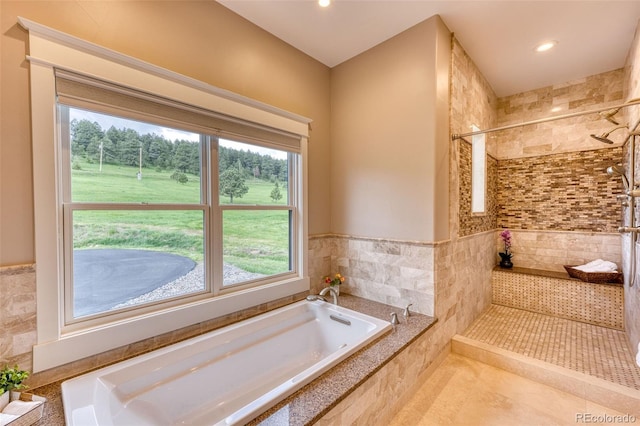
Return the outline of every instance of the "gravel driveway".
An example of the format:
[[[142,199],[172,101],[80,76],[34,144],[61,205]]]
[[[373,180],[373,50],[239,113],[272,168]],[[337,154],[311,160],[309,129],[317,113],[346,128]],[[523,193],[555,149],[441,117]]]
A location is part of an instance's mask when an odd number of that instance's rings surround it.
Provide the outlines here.
[[[181,295],[204,290],[204,266],[186,257],[158,251],[125,249],[85,249],[74,251],[74,316],[78,317]],[[225,263],[223,272],[225,284],[235,283],[263,276],[263,275],[248,272]]]

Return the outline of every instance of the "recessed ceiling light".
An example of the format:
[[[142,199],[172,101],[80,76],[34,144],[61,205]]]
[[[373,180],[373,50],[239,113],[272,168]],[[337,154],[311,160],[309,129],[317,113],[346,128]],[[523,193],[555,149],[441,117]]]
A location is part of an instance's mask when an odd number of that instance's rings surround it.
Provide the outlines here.
[[[331,1],[332,0],[318,0],[318,4],[322,7],[328,7],[330,5]]]
[[[559,42],[551,40],[553,41],[546,41],[536,46],[535,49],[536,52],[544,52],[549,50],[556,46]]]
[[[557,107],[554,107],[550,110],[552,113],[561,111],[563,108],[559,106],[555,106]]]

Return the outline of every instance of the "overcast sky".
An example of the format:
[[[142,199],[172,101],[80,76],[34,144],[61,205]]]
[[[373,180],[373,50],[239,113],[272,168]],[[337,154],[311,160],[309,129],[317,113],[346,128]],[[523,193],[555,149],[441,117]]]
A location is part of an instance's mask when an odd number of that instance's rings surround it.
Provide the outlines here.
[[[80,109],[70,107],[70,120],[77,119],[78,121],[83,120],[87,120],[91,122],[97,122],[105,133],[112,126],[118,129],[133,129],[141,135],[148,134],[155,134],[173,142],[177,140],[186,140],[195,142],[199,141],[199,134],[132,120],[117,117]],[[287,157],[285,152],[224,140],[224,146],[234,149],[255,152],[264,155],[269,155],[275,158],[282,159],[286,159]]]

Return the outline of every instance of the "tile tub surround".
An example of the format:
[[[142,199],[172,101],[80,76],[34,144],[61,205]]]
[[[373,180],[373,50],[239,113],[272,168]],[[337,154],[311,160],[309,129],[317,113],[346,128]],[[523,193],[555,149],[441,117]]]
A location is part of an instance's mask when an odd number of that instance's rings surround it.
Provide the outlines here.
[[[249,423],[253,425],[279,425],[283,424],[296,425],[310,424],[317,420],[347,395],[355,389],[423,334],[436,322],[433,318],[418,314],[411,317],[408,322],[403,319],[400,309],[348,295],[340,295],[340,305],[358,311],[383,319],[388,319],[391,312],[397,312],[402,322],[394,330],[358,352],[308,385]],[[48,399],[43,417],[36,425],[49,426],[64,425],[64,414],[61,399],[60,381],[37,389],[32,389],[33,393],[44,396]]]
[[[558,317],[616,329],[624,331],[623,292],[622,284],[599,284],[583,282],[577,279],[570,278],[566,273],[547,273],[543,271],[516,268],[509,270],[495,268],[492,275],[492,282],[493,304],[511,307]]]
[[[434,316],[435,260],[435,252],[443,243],[392,240],[341,235],[334,235],[331,242],[332,246],[331,263],[333,271],[339,272],[347,278],[341,288],[347,293],[394,306],[403,307],[411,303],[414,311],[430,316]]]
[[[434,248],[436,281],[436,315],[438,322],[406,349],[335,407],[319,421],[317,425],[387,424],[398,410],[449,352],[451,338],[457,333],[462,333],[491,303],[490,275],[494,265],[494,232],[489,232],[461,238],[450,242],[439,244]]]
[[[29,371],[32,363],[32,347],[36,342],[36,309],[35,286],[35,264],[0,267],[0,360],[10,365],[18,364]]]

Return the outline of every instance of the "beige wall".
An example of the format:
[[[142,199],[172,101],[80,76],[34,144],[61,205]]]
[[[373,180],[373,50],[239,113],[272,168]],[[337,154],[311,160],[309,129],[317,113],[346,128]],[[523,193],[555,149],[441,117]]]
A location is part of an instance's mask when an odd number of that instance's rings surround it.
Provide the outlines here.
[[[28,93],[27,33],[15,24],[19,16],[186,75],[313,119],[309,156],[309,232],[313,236],[310,253],[311,277],[319,276],[339,262],[333,241],[325,251],[321,236],[335,230],[370,236],[386,235],[393,239],[385,245],[385,250],[404,250],[403,263],[400,276],[390,269],[382,276],[390,279],[389,288],[398,287],[397,297],[390,301],[398,305],[414,302],[423,311],[434,313],[433,271],[436,267],[431,257],[407,255],[406,250],[419,241],[418,246],[449,237],[449,139],[448,114],[450,51],[450,33],[438,17],[417,26],[354,60],[354,68],[345,74],[339,74],[332,90],[330,70],[213,2],[99,2],[0,2],[2,36],[2,109],[11,113],[2,116],[0,201],[2,205],[0,266],[34,263],[31,145]],[[23,299],[27,306],[17,313],[8,305],[0,305],[0,321],[3,325],[1,358],[29,367],[35,335],[35,271],[30,267],[2,269],[0,293]],[[93,368],[100,357],[96,357],[40,375],[35,384]],[[331,153],[329,146],[329,120],[337,117],[346,137],[345,144]],[[330,214],[363,226],[337,229],[330,222]],[[369,190],[371,173],[375,174],[374,183],[386,186],[387,193],[378,187],[362,199],[359,189]],[[344,116],[330,113],[330,97],[336,95]],[[355,193],[340,191],[339,198],[332,197],[331,188],[341,189],[348,185],[358,189]],[[388,116],[387,124],[370,133],[380,114]],[[371,207],[391,208],[369,220]],[[363,84],[354,93],[349,77]],[[351,133],[363,133],[364,138],[351,139]],[[370,116],[362,108],[373,105]],[[362,145],[372,133],[371,145]],[[341,175],[353,167],[354,174]],[[140,346],[154,344],[145,340]],[[340,87],[348,92],[342,97]],[[340,128],[332,134],[342,135]]]
[[[448,194],[449,152],[448,121],[448,87],[451,35],[437,15],[419,24],[383,43],[332,69],[331,106],[331,130],[332,148],[330,168],[332,201],[332,231],[338,234],[365,237],[432,242],[449,238]]]
[[[28,65],[25,60],[27,33],[16,24],[20,16],[114,50],[208,83],[313,119],[309,151],[309,229],[312,234],[329,232],[331,215],[326,202],[332,198],[325,171],[329,168],[329,119],[330,69],[233,13],[216,2],[190,1],[171,2],[159,1],[92,1],[88,2],[66,1],[2,1],[0,5],[1,53],[0,182],[0,265],[28,264],[34,262],[33,207]]]

